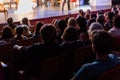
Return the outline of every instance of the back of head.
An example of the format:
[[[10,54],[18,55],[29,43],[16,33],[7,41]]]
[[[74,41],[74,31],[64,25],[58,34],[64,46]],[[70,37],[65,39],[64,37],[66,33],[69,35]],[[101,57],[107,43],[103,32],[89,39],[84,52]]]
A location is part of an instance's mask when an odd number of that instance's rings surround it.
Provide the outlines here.
[[[96,19],[97,15],[95,14],[91,14],[91,19],[94,19],[92,18]]]
[[[85,13],[90,15],[91,14],[91,10],[89,9],[87,9]]]
[[[13,18],[11,17],[10,16],[7,20],[7,23],[10,24],[8,25],[13,24]]]
[[[97,30],[93,31],[90,35],[90,37],[92,44],[94,52],[98,53],[99,54],[107,54],[112,51],[113,45],[113,39],[111,35],[107,32],[102,30]]]
[[[78,9],[80,10],[78,11],[80,16],[84,16],[84,11],[82,9]]]
[[[57,23],[57,24],[61,31],[61,35],[62,34],[64,30],[67,26],[67,22],[66,24],[65,20],[59,20]]]
[[[79,16],[76,20],[79,27],[82,28],[86,28],[86,23],[87,25],[86,20],[84,17]]]
[[[23,31],[24,36],[25,34],[29,34],[30,31],[28,26],[26,25],[22,25]]]
[[[70,18],[69,18],[68,22],[68,26],[76,27],[77,25],[76,19],[72,17]]]
[[[22,18],[22,24],[30,26],[29,25],[29,21],[27,17],[23,17],[25,18]]]
[[[120,28],[120,15],[115,15],[113,18],[113,25],[118,28]]]
[[[5,39],[12,38],[15,36],[13,35],[10,27],[4,27],[3,30],[1,37],[1,39]]]
[[[44,24],[43,22],[39,21],[38,21],[35,26],[36,27],[36,31],[39,31],[40,29]]]
[[[56,38],[57,34],[55,26],[54,26],[50,24],[46,24],[42,26],[40,30],[41,37],[44,42],[50,42],[48,43],[53,42],[57,39]]]
[[[104,26],[105,21],[105,17],[101,14],[99,16],[98,14],[96,21],[100,23],[100,24]]]
[[[76,29],[77,28],[71,27],[67,27],[64,31],[62,37],[63,40],[66,41],[71,41],[78,40],[78,33]]]
[[[104,30],[103,26],[99,23],[97,22],[93,22],[89,27],[88,31],[89,33],[95,30]]]
[[[16,28],[16,34],[18,35],[22,35],[23,33],[23,27],[20,26]]]
[[[108,16],[109,20],[113,20],[113,16],[116,15],[112,12],[108,12]]]
[[[97,12],[97,15],[103,15],[105,13],[101,10]]]

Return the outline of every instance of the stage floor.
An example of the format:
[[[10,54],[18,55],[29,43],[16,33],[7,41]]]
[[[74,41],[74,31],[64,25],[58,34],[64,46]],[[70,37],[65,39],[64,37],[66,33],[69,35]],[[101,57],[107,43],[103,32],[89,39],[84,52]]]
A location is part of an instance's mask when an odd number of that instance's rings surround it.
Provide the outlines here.
[[[71,14],[78,13],[79,8],[80,9],[84,9],[82,10],[86,11],[86,9],[90,9],[92,11],[102,10],[109,9],[112,7],[110,6],[106,6],[92,7],[89,5],[83,5],[79,6],[73,6],[72,5],[71,10],[68,11],[66,8],[66,7],[65,5],[65,9],[63,12],[59,6],[57,7],[52,7],[54,6],[49,7],[41,6],[34,8],[32,12],[28,12],[24,13],[26,12],[15,13],[16,9],[15,8],[11,9],[8,10],[8,17],[13,17],[14,22],[21,21],[22,18],[25,17],[29,17],[27,18],[31,20],[34,19],[43,18],[55,16],[66,15]],[[6,23],[6,20],[3,13],[0,13],[0,25],[2,23]]]

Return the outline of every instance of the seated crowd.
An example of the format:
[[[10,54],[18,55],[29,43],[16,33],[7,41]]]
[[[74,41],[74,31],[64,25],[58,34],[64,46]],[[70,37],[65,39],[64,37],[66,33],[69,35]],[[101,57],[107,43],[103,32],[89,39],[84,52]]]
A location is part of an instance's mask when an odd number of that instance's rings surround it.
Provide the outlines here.
[[[7,25],[3,27],[0,39],[0,46],[3,46],[7,44],[11,44],[12,46],[12,50],[15,50],[16,53],[19,54],[22,59],[20,64],[19,63],[19,60],[12,60],[12,63],[18,63],[13,65],[10,64],[10,73],[7,74],[13,73],[13,75],[8,75],[9,79],[7,80],[19,80],[18,78],[19,74],[16,73],[20,70],[24,71],[23,72],[22,75],[24,76],[24,80],[39,80],[38,75],[39,77],[39,72],[40,62],[41,62],[46,59],[61,55],[61,53],[68,52],[71,54],[71,58],[72,57],[75,50],[79,48],[88,47],[86,46],[91,46],[94,53],[95,53],[93,59],[91,63],[83,63],[80,67],[80,69],[75,70],[77,71],[72,71],[72,69],[70,75],[68,72],[68,77],[63,79],[72,80],[97,80],[98,77],[104,72],[113,68],[119,64],[119,59],[120,45],[120,11],[119,7],[114,7],[108,12],[99,11],[95,14],[91,14],[93,13],[89,10],[87,10],[84,14],[84,11],[80,9],[78,14],[77,17],[67,17],[63,20],[59,19],[54,19],[51,23],[47,24],[41,21],[36,22],[34,29],[34,31],[30,30],[31,25],[29,19],[25,17],[26,18],[23,18],[20,25],[15,25],[13,21],[12,17],[8,18],[7,21]],[[34,44],[30,44],[29,46],[18,45],[17,42],[21,42],[25,40],[28,40],[31,39],[34,41]],[[53,79],[47,79],[50,80],[59,80],[64,78],[60,78],[59,74],[59,78]],[[61,77],[66,77],[67,75],[63,76]],[[13,59],[16,57],[14,55]],[[18,67],[20,68],[16,68],[16,66]],[[72,64],[72,59],[71,62]],[[9,63],[8,66],[9,68]]]

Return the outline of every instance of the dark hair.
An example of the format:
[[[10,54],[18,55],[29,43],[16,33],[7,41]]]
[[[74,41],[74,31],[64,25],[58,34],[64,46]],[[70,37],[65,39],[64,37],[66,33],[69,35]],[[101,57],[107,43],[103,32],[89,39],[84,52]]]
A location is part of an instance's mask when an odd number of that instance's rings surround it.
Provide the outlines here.
[[[57,26],[60,28],[61,32],[61,36],[63,34],[64,30],[67,26],[67,22],[66,24],[65,20],[60,20],[57,22]]]
[[[98,22],[103,26],[104,26],[105,20],[104,16],[101,14],[99,16],[98,14],[96,21]]]
[[[35,34],[39,34],[40,32],[40,28],[45,24],[43,22],[39,21],[37,22],[36,23],[35,28],[36,26],[35,33]]]
[[[99,15],[103,15],[105,13],[101,10],[96,13]]]
[[[96,19],[97,15],[95,14],[91,14],[91,18],[92,18]]]
[[[115,27],[119,27],[120,29],[120,15],[115,15],[113,18],[113,24]]]
[[[46,24],[42,26],[40,30],[41,37],[44,42],[54,42],[56,39],[57,34],[55,26],[51,24]]]
[[[3,30],[1,37],[1,39],[4,39],[13,38],[14,36],[12,33],[11,29],[8,27],[4,27]]]
[[[62,37],[63,40],[71,41],[76,40],[78,40],[78,33],[76,29],[77,28],[71,27],[67,27],[64,31]]]
[[[85,18],[80,16],[76,19],[78,26],[79,28],[80,26],[80,32],[87,32],[87,27],[86,29],[87,23],[87,22]]]
[[[11,17],[10,16],[7,20],[7,22],[9,25],[13,24],[13,18]]]
[[[97,30],[93,31],[90,35],[90,38],[92,43],[94,47],[93,48],[94,51],[100,54],[106,54],[110,52],[111,50],[112,52],[113,44],[113,39],[111,35],[107,32],[102,30]]]
[[[16,28],[16,34],[19,35],[23,34],[23,27],[20,26]]]
[[[29,26],[29,22],[28,24],[29,21],[27,17],[23,17],[25,18],[22,18],[22,24],[24,24],[28,26]]]
[[[108,16],[109,20],[113,20],[113,16],[116,15],[112,12],[108,12]]]

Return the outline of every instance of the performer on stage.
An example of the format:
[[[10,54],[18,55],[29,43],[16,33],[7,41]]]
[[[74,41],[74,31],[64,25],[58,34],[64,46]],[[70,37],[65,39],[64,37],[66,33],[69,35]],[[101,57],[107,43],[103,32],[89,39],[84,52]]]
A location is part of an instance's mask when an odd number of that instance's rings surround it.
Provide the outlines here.
[[[15,13],[23,13],[32,12],[33,10],[33,5],[34,7],[32,0],[19,0],[18,4],[18,8],[16,12],[15,10]]]
[[[68,10],[70,10],[70,0],[62,0],[62,11],[64,11],[64,8],[66,2],[67,4]]]

